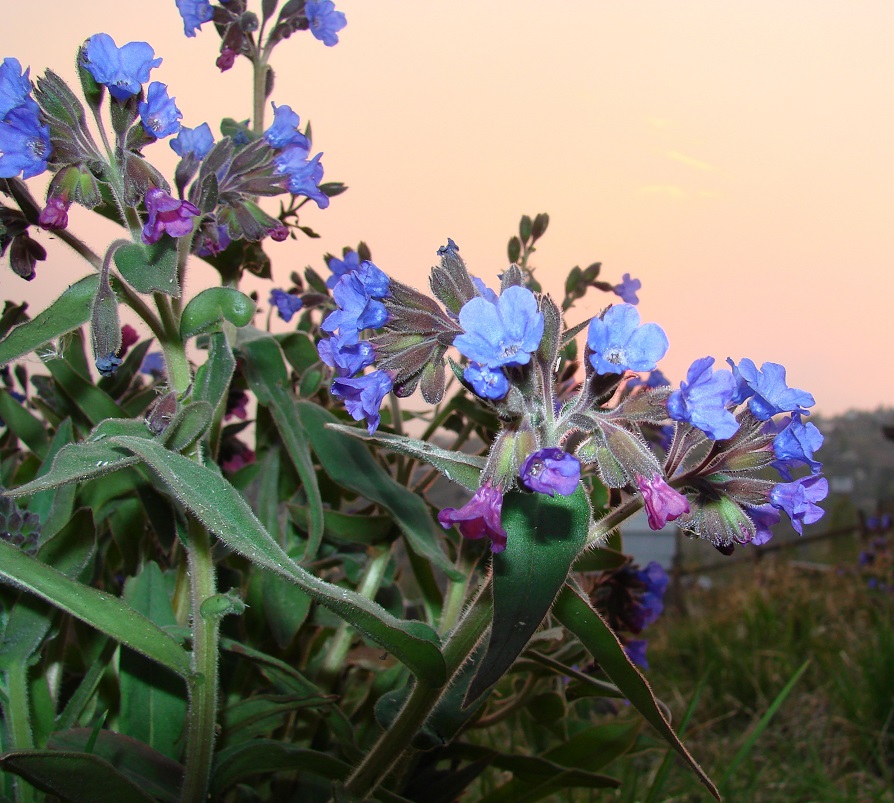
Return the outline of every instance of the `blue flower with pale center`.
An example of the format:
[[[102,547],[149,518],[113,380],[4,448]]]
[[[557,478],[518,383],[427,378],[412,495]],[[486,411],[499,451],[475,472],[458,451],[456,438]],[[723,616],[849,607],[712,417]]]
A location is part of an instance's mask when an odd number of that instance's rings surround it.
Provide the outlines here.
[[[391,376],[384,371],[379,370],[355,378],[339,377],[333,380],[330,392],[334,397],[342,399],[348,412],[355,421],[366,419],[368,432],[372,434],[377,428],[380,422],[380,414],[379,410],[384,397],[392,390],[393,382]]]
[[[306,158],[310,147],[307,137],[298,130],[300,118],[288,105],[278,106],[273,102],[274,121],[264,134],[265,140],[274,148],[281,149],[292,146],[297,146],[305,151],[302,158]]]
[[[308,0],[305,7],[305,12],[310,30],[314,37],[321,41],[327,46],[333,46],[338,43],[337,32],[344,28],[347,23],[344,12],[335,11],[335,6],[333,0]]]
[[[501,368],[493,369],[475,362],[464,368],[463,377],[472,387],[478,397],[494,400],[502,399],[509,391],[510,383]]]
[[[814,397],[805,391],[787,386],[785,368],[779,364],[768,362],[763,363],[759,371],[752,360],[745,358],[737,366],[729,358],[728,361],[738,382],[738,391],[734,401],[739,402],[748,399],[749,410],[760,420],[767,420],[776,414],[784,412],[796,412],[802,415],[810,415],[805,408],[815,405]]]
[[[303,305],[302,299],[296,295],[288,293],[275,287],[271,292],[269,302],[276,307],[280,318],[286,322],[290,322],[295,313],[301,309]]]
[[[819,520],[824,514],[823,509],[819,507],[817,503],[825,499],[828,493],[828,481],[820,475],[814,475],[791,482],[776,484],[770,493],[770,505],[787,513],[793,527],[799,535],[803,534],[803,524],[811,524]]]
[[[26,180],[45,171],[52,152],[50,141],[49,127],[43,124],[38,116],[36,103],[32,102],[22,104],[10,110],[0,124],[0,178],[12,178],[21,173]]]
[[[622,374],[628,370],[642,372],[654,370],[658,361],[665,355],[669,344],[667,336],[658,324],[652,323],[640,324],[640,316],[635,307],[629,304],[611,306],[603,315],[592,319],[588,327],[587,344],[590,351],[589,359],[592,366],[599,375]]]
[[[159,82],[152,82],[148,88],[146,101],[139,103],[138,108],[144,130],[154,138],[159,139],[177,133],[180,129],[180,121],[182,114],[175,104],[175,99],[168,96],[167,85]]]
[[[480,296],[470,300],[460,309],[459,322],[464,331],[455,338],[453,345],[465,356],[475,362],[493,369],[505,366],[520,366],[528,363],[532,354],[538,347],[543,336],[544,326],[543,314],[538,310],[536,297],[529,289],[517,285],[506,289],[495,304]]]
[[[629,273],[625,273],[622,278],[622,282],[613,287],[613,292],[620,297],[624,302],[634,305],[638,304],[639,299],[636,293],[640,289],[642,285],[640,280],[631,277]]]
[[[286,189],[293,195],[307,197],[316,202],[319,208],[324,209],[329,206],[329,197],[320,189],[319,185],[323,177],[324,169],[320,161],[322,153],[318,154],[310,160],[306,160],[307,151],[299,145],[294,145],[286,149],[275,158],[276,172],[287,176]]]
[[[176,5],[184,23],[184,32],[187,37],[195,37],[196,31],[200,29],[203,24],[211,20],[213,16],[213,10],[210,4],[209,0],[175,0]]]
[[[793,462],[801,462],[809,466],[812,474],[818,474],[822,467],[822,463],[814,459],[814,452],[820,448],[824,439],[822,434],[814,424],[810,422],[803,424],[799,413],[793,413],[789,420],[788,425],[777,434],[773,441],[773,451],[778,461],[783,465],[776,465],[786,479],[790,479],[786,467]]]
[[[0,66],[0,120],[4,119],[11,110],[19,106],[32,104],[36,105],[31,96],[31,85],[29,77],[30,68],[23,71],[20,62],[14,58],[5,58]]]
[[[171,148],[182,158],[190,154],[201,160],[210,152],[214,144],[214,138],[208,123],[203,123],[194,129],[181,126],[178,135],[170,141]]]
[[[565,496],[573,494],[579,485],[581,466],[580,461],[573,455],[557,447],[548,447],[536,451],[529,455],[521,466],[519,477],[522,485],[529,490],[545,494],[551,497],[558,493]]]
[[[739,424],[734,415],[727,407],[732,401],[736,386],[735,379],[729,371],[723,370],[712,371],[713,357],[709,356],[695,360],[687,372],[687,380],[682,382],[680,389],[669,396],[667,402],[668,413],[672,419],[689,423],[706,433],[713,440],[720,440],[732,437],[739,430]]]
[[[118,101],[124,101],[140,92],[142,84],[149,80],[150,71],[162,63],[162,58],[155,58],[153,49],[147,42],[131,42],[118,48],[109,34],[101,33],[92,36],[86,41],[83,52],[83,65],[98,83],[107,86],[111,95]]]
[[[353,250],[349,250],[344,253],[342,260],[333,256],[328,259],[327,264],[332,274],[326,281],[326,286],[331,289],[337,284],[341,277],[347,273],[357,270],[360,266],[360,261],[359,254]]]

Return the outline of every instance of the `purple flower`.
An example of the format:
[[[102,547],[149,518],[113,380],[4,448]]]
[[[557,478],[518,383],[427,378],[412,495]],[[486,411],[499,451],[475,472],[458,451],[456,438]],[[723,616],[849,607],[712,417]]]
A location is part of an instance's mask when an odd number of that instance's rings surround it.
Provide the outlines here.
[[[651,371],[667,351],[668,341],[665,332],[655,323],[640,324],[640,316],[636,308],[628,304],[611,306],[601,317],[593,318],[589,325],[587,340],[590,363],[598,374],[621,374],[628,370],[639,371]]]
[[[32,89],[29,77],[30,68],[23,71],[20,62],[14,58],[5,58],[0,66],[0,120],[4,119],[11,110],[19,106],[34,104],[31,94]]]
[[[550,447],[535,451],[526,458],[520,470],[520,480],[522,485],[529,490],[553,496],[557,492],[565,497],[574,493],[579,484],[581,466],[579,460],[573,455],[557,447]]]
[[[778,433],[773,441],[773,450],[776,457],[783,465],[777,467],[784,470],[791,462],[798,461],[810,466],[811,474],[818,474],[822,467],[822,463],[813,459],[814,452],[820,448],[824,440],[823,436],[815,425],[809,422],[806,424],[802,423],[800,413],[794,412],[791,417],[787,426]]]
[[[215,63],[221,72],[227,71],[232,68],[239,53],[232,48],[224,47],[221,52]]]
[[[227,420],[234,417],[244,421],[248,419],[248,411],[249,395],[243,390],[231,388],[228,393],[225,410],[224,419]]]
[[[86,42],[83,51],[83,65],[98,83],[107,86],[111,95],[118,101],[124,101],[140,92],[142,84],[149,80],[150,70],[162,64],[162,58],[154,58],[154,49],[146,42],[131,42],[118,49],[111,36],[102,32],[90,37]]]
[[[377,428],[380,422],[379,409],[384,398],[391,390],[393,386],[393,380],[386,372],[378,370],[371,373],[354,378],[340,377],[333,380],[330,393],[335,397],[343,400],[347,410],[354,420],[359,421],[366,418],[368,431],[371,435]]]
[[[646,650],[648,641],[644,639],[629,639],[623,645],[624,651],[631,662],[637,666],[644,669],[648,669],[649,665],[646,656]]]
[[[752,360],[746,358],[740,361],[739,365],[735,366],[731,359],[727,359],[739,383],[739,391],[734,401],[739,402],[749,398],[749,409],[759,420],[766,420],[779,413],[786,412],[796,412],[802,415],[809,415],[808,411],[802,408],[813,406],[815,401],[812,395],[802,390],[788,387],[786,383],[786,369],[780,364],[765,362],[759,371]]]
[[[793,482],[776,484],[770,493],[770,502],[774,507],[787,513],[793,527],[799,534],[803,534],[803,524],[811,524],[817,521],[824,515],[824,511],[816,503],[824,499],[828,493],[828,482],[823,476],[814,475],[805,478],[801,478]]]
[[[669,578],[663,567],[655,561],[651,561],[646,567],[637,572],[637,578],[643,583],[643,591],[638,600],[640,630],[656,621],[664,610],[663,603],[663,598],[669,583]]]
[[[226,226],[216,226],[204,227],[201,228],[202,238],[196,251],[196,254],[201,257],[210,257],[217,256],[221,251],[225,251],[231,242],[229,233]]]
[[[347,23],[344,12],[335,11],[335,6],[333,0],[308,0],[305,7],[305,14],[307,18],[310,30],[314,37],[321,41],[327,46],[333,46],[338,43],[337,32],[344,28]]]
[[[438,513],[438,522],[447,530],[454,524],[458,524],[461,535],[468,539],[479,539],[486,536],[491,540],[491,552],[500,553],[506,548],[507,535],[501,524],[501,514],[503,495],[499,488],[485,484],[480,487],[469,502],[461,508],[446,508]]]
[[[119,349],[119,353],[122,357],[127,353],[131,346],[135,345],[139,339],[139,334],[133,327],[126,323],[121,330],[121,345]]]
[[[636,293],[642,286],[640,280],[632,278],[629,273],[625,273],[620,284],[613,287],[613,292],[620,297],[625,302],[629,304],[636,305],[639,300]]]
[[[203,24],[211,20],[213,16],[213,10],[208,0],[175,0],[177,8],[181,15],[184,25],[184,32],[187,37],[195,37],[196,31],[200,29]]]
[[[21,173],[25,180],[46,171],[51,151],[49,126],[43,125],[39,117],[37,104],[32,101],[12,108],[0,122],[0,178],[12,178]]]
[[[339,376],[352,376],[373,363],[375,358],[375,353],[372,344],[366,341],[361,341],[354,343],[348,343],[339,335],[333,335],[332,337],[323,339],[317,345],[318,354],[325,364],[335,369]]]
[[[97,369],[101,376],[113,376],[117,369],[122,364],[122,360],[112,353],[96,358],[95,363]]]
[[[359,254],[353,250],[349,250],[344,253],[343,260],[333,256],[327,260],[327,265],[332,274],[326,281],[326,287],[333,288],[344,274],[358,269],[360,266],[360,261]]]
[[[165,232],[172,237],[181,237],[191,234],[193,230],[193,218],[200,214],[200,210],[190,202],[178,200],[162,190],[157,188],[151,188],[145,194],[144,201],[148,214],[147,220],[142,231],[142,241],[146,244],[153,244],[159,241]]]
[[[41,210],[38,221],[41,228],[48,230],[58,230],[65,229],[68,224],[68,210],[70,205],[61,198],[57,197],[51,197],[47,199],[46,206]]]
[[[514,286],[506,289],[495,305],[482,297],[475,297],[464,304],[459,313],[459,322],[464,332],[455,338],[453,345],[467,358],[493,369],[505,366],[520,366],[528,363],[531,355],[538,347],[543,336],[544,326],[543,314],[537,309],[537,300],[531,291],[524,287]]]
[[[164,355],[160,352],[148,352],[144,358],[139,370],[140,372],[157,378],[165,374],[165,368]]]
[[[493,369],[475,362],[464,368],[463,377],[472,387],[478,397],[494,400],[502,399],[508,393],[510,386],[509,382],[502,369],[498,368]]]
[[[319,189],[319,184],[323,177],[324,169],[320,161],[322,153],[318,154],[311,160],[306,160],[307,151],[297,145],[287,148],[275,158],[276,172],[287,176],[286,189],[293,195],[307,197],[316,202],[319,208],[324,209],[329,206],[329,198]]]
[[[179,131],[182,114],[175,104],[175,99],[168,96],[167,85],[154,81],[148,87],[146,101],[139,103],[138,108],[144,130],[153,137],[157,139],[171,135]]]
[[[704,432],[713,440],[723,440],[731,437],[739,430],[739,424],[732,412],[726,406],[731,403],[735,389],[735,381],[733,375],[724,369],[713,371],[714,357],[705,357],[695,360],[688,371],[686,381],[681,382],[681,388],[670,395],[667,401],[667,406],[670,417],[675,420],[688,422]]]
[[[384,305],[373,296],[367,285],[378,294],[383,288],[383,283],[378,274],[382,274],[387,281],[387,276],[371,263],[365,263],[376,269],[363,274],[360,270],[347,273],[337,283],[333,292],[333,296],[338,308],[327,316],[320,327],[325,331],[330,332],[339,331],[343,343],[352,344],[358,341],[360,331],[367,328],[377,328],[383,325],[387,319],[388,314]]]
[[[271,292],[269,303],[276,306],[280,318],[286,322],[290,322],[294,314],[302,308],[303,304],[302,300],[299,296],[288,293],[275,287]]]
[[[171,148],[181,157],[185,157],[190,154],[202,160],[210,151],[214,144],[214,138],[208,123],[203,123],[194,129],[181,126],[178,134],[170,143]]]
[[[758,546],[767,543],[772,537],[773,533],[771,528],[780,522],[781,518],[780,514],[777,509],[768,504],[753,508],[745,508],[745,513],[755,525],[755,533],[751,541],[752,544]]]
[[[689,502],[685,496],[669,486],[664,478],[660,473],[656,472],[650,480],[640,475],[636,476],[637,485],[644,499],[649,527],[654,530],[661,530],[669,522],[690,511]]]
[[[302,158],[306,158],[310,145],[306,136],[297,129],[301,118],[287,105],[278,106],[273,102],[274,120],[264,135],[265,140],[274,148],[281,149],[292,146],[296,146],[305,152]]]

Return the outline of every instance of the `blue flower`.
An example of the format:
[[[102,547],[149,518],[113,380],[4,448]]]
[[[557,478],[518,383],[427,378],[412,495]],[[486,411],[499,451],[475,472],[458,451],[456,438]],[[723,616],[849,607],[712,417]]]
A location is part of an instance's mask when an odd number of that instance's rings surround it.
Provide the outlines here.
[[[310,30],[314,37],[321,41],[327,46],[333,46],[338,43],[337,32],[344,28],[347,23],[345,13],[336,11],[333,0],[308,0],[305,7],[305,14],[307,18]]]
[[[150,71],[162,63],[162,58],[155,58],[153,49],[147,42],[131,42],[118,48],[109,34],[101,33],[90,37],[85,44],[83,52],[83,65],[98,83],[107,86],[111,95],[117,100],[124,101],[140,92],[142,84],[149,80]]]
[[[324,209],[329,206],[329,198],[319,189],[319,184],[323,177],[324,169],[320,161],[322,154],[318,154],[310,160],[306,160],[307,151],[297,145],[287,148],[275,158],[276,172],[287,176],[286,189],[293,195],[305,196],[316,202],[319,208]]]
[[[785,378],[785,368],[780,364],[765,362],[759,371],[752,360],[745,358],[736,366],[728,359],[739,382],[739,392],[734,400],[738,402],[749,398],[748,408],[759,420],[766,420],[781,412],[796,412],[802,415],[810,415],[804,407],[814,406],[815,402],[813,395],[802,390],[788,387]]]
[[[649,665],[646,656],[646,652],[648,641],[645,639],[627,639],[623,645],[624,651],[631,662],[642,669],[648,669]]]
[[[140,372],[157,378],[165,374],[165,366],[164,355],[160,352],[148,352],[144,358],[139,370]]]
[[[96,358],[95,363],[97,369],[101,376],[113,376],[117,369],[122,364],[122,360],[113,353],[110,353],[104,356]]]
[[[379,409],[384,398],[393,388],[393,380],[386,372],[378,370],[355,378],[341,377],[333,379],[330,393],[335,397],[343,400],[347,410],[354,420],[359,421],[366,418],[368,431],[371,435],[377,428],[380,422],[380,416]]]
[[[628,370],[639,371],[651,371],[667,351],[668,343],[666,335],[659,325],[652,323],[640,324],[640,316],[636,308],[628,304],[611,306],[602,316],[594,318],[590,321],[587,338],[587,345],[590,351],[589,359],[592,366],[598,374],[621,374]]]
[[[440,524],[447,530],[454,524],[459,524],[460,535],[468,539],[490,538],[491,543],[491,552],[498,553],[504,551],[507,540],[507,534],[501,523],[501,514],[503,495],[499,488],[486,484],[480,487],[469,502],[461,508],[446,508],[440,511],[437,517]]]
[[[756,532],[750,543],[757,546],[767,543],[772,537],[773,533],[771,528],[780,522],[781,516],[777,509],[768,504],[752,508],[745,508],[745,512],[754,524]]]
[[[643,498],[647,514],[648,525],[653,530],[661,530],[667,523],[690,511],[690,506],[686,497],[681,493],[670,487],[662,475],[656,471],[651,480],[641,475],[636,476],[637,485]]]
[[[10,110],[0,124],[0,178],[12,178],[22,173],[23,178],[28,179],[46,171],[51,152],[49,127],[41,123],[37,113],[37,105],[33,101],[18,106]]]
[[[500,297],[493,290],[486,286],[482,279],[473,276],[471,279],[480,296],[492,304],[497,305]],[[448,242],[452,243],[452,240]]]
[[[14,58],[5,58],[0,66],[0,120],[3,120],[12,109],[24,105],[36,104],[31,97],[31,85],[29,77],[30,68],[22,71],[20,62]]]
[[[770,505],[787,513],[793,527],[799,534],[803,534],[803,524],[811,524],[817,521],[824,515],[824,511],[816,503],[824,499],[828,493],[828,482],[823,476],[815,475],[801,478],[793,482],[776,484],[770,493]]]
[[[167,85],[157,82],[152,82],[147,89],[147,101],[139,103],[138,108],[144,130],[153,137],[157,139],[171,135],[179,131],[182,114],[175,104],[175,99],[168,96]]]
[[[633,376],[627,383],[627,387],[631,389],[642,386],[652,389],[659,387],[668,386],[671,384],[661,370],[655,369],[650,372],[645,380],[637,376]]]
[[[203,24],[211,20],[213,16],[213,10],[210,4],[209,0],[175,0],[176,4],[184,23],[184,32],[187,37],[195,37],[196,31],[200,29]]]
[[[639,300],[636,294],[642,285],[640,280],[631,277],[629,273],[625,273],[620,284],[613,287],[613,292],[620,297],[625,302],[629,304],[636,305]]]
[[[388,276],[371,261],[366,260],[362,262],[356,274],[366,293],[372,298],[378,299],[386,297],[390,291],[390,280]]]
[[[294,314],[302,308],[303,304],[302,300],[299,296],[288,293],[275,287],[271,292],[269,303],[277,307],[279,317],[286,322],[290,322]]]
[[[278,106],[272,102],[274,113],[274,121],[264,134],[265,140],[274,148],[281,149],[292,146],[296,146],[303,150],[305,155],[301,158],[306,158],[309,151],[310,144],[306,136],[297,129],[301,118],[287,105]]]
[[[327,365],[335,369],[339,376],[352,376],[372,364],[375,358],[375,352],[372,344],[366,341],[360,341],[353,343],[346,342],[341,335],[336,334],[329,338],[322,339],[317,346],[318,353],[322,361]]]
[[[463,305],[459,314],[459,322],[464,332],[455,338],[453,345],[466,357],[490,368],[498,368],[504,366],[520,366],[528,363],[531,355],[538,347],[543,336],[544,326],[543,314],[538,310],[536,297],[529,289],[518,286],[506,288],[496,305],[482,297],[473,298]]]
[[[681,388],[670,395],[667,401],[668,412],[672,419],[689,423],[705,432],[713,440],[720,440],[732,437],[739,430],[739,424],[732,412],[726,406],[731,404],[736,385],[734,377],[729,371],[723,370],[711,371],[715,359],[709,356],[695,360],[688,371],[686,381],[681,382]]]
[[[189,153],[202,160],[210,151],[214,144],[214,138],[208,123],[204,123],[193,129],[181,126],[178,135],[170,141],[171,148],[181,157],[186,157]]]
[[[359,254],[353,250],[348,250],[343,256],[341,260],[333,256],[328,259],[327,265],[333,275],[326,280],[326,286],[332,289],[344,274],[356,270],[360,267],[360,261]]]
[[[529,455],[521,466],[520,475],[521,484],[529,490],[545,494],[551,497],[557,492],[562,495],[569,496],[577,489],[580,481],[581,462],[573,455],[557,447],[551,447],[538,450]]]
[[[388,314],[384,304],[376,299],[385,297],[389,291],[390,281],[387,276],[371,262],[364,261],[358,270],[345,273],[336,285],[332,295],[338,308],[327,316],[320,327],[329,333],[339,330],[343,344],[355,344],[358,340],[360,331],[367,328],[377,328],[383,325],[387,319]]]
[[[783,466],[777,466],[785,477],[787,472],[782,471],[790,463],[796,461],[804,463],[810,467],[812,474],[818,474],[823,464],[813,459],[814,452],[820,448],[824,440],[823,436],[815,425],[810,422],[803,424],[799,413],[793,413],[786,427],[777,434],[773,441],[773,450],[777,460],[782,462]]]
[[[474,391],[479,397],[494,400],[502,399],[508,393],[510,386],[508,379],[500,368],[493,369],[475,362],[464,368],[463,377],[472,387]]]

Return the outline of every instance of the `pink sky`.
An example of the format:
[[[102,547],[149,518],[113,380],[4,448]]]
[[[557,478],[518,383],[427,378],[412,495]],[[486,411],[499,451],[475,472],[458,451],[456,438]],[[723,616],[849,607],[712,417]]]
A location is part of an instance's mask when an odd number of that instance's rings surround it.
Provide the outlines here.
[[[894,404],[892,361],[894,278],[894,100],[891,93],[894,4],[885,1],[765,2],[594,2],[336,0],[349,19],[336,47],[328,49],[305,32],[280,46],[272,58],[277,80],[272,99],[312,121],[315,148],[324,152],[325,177],[351,186],[326,212],[310,208],[304,218],[323,238],[270,246],[277,284],[308,263],[323,271],[322,254],[365,239],[382,270],[423,288],[437,248],[452,236],[473,272],[492,284],[506,265],[506,243],[522,213],[549,212],[551,227],[534,256],[538,279],[558,296],[569,268],[602,260],[604,279],[615,282],[627,271],[642,281],[640,312],[664,327],[672,345],[660,368],[676,383],[696,357],[781,362],[792,385],[812,392],[823,414]],[[165,60],[151,78],[168,83],[188,126],[251,114],[247,62],[220,76],[214,65],[219,41],[211,25],[187,40],[173,0],[32,1],[7,3],[0,35],[0,57],[15,56],[37,76],[48,66],[72,80],[75,49],[87,36],[104,30],[119,43],[145,39]],[[59,247],[29,286],[3,268],[1,297],[30,300],[35,310],[90,269]],[[72,228],[100,249],[111,227],[85,229],[87,213],[73,216]],[[571,325],[615,298],[595,293],[569,316]],[[144,152],[169,172],[176,158],[164,142]],[[187,290],[195,292],[214,278],[199,268]]]

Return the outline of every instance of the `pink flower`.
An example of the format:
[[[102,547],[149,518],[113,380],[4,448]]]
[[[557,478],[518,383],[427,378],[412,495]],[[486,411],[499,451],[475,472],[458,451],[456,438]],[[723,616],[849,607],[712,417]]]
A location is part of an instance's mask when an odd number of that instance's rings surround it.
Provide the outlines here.
[[[656,472],[650,481],[638,474],[636,478],[638,487],[644,499],[648,520],[649,527],[654,530],[660,530],[667,523],[690,511],[689,503],[685,496],[669,486],[661,474]]]
[[[200,214],[200,210],[190,202],[178,200],[162,190],[157,188],[151,188],[146,192],[144,200],[148,215],[147,220],[142,231],[142,241],[147,245],[157,243],[165,232],[175,238],[191,234],[193,230],[193,218]]]
[[[507,535],[501,524],[501,512],[503,496],[499,488],[488,485],[482,485],[469,502],[460,509],[446,508],[438,513],[438,521],[447,530],[454,524],[458,524],[461,535],[469,539],[479,539],[486,536],[491,540],[491,551],[495,553],[502,552],[506,547]]]

